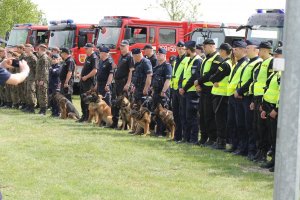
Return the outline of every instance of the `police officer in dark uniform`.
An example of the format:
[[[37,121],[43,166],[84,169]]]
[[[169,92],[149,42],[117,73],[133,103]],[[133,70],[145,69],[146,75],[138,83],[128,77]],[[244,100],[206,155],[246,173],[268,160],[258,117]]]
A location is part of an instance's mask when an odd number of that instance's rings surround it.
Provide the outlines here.
[[[52,61],[52,64],[50,68],[49,69],[49,82],[48,91],[49,97],[55,93],[56,91],[60,89],[59,87],[60,83],[61,85],[60,78],[61,67],[59,63],[60,61],[60,56],[57,54],[53,54],[51,57]],[[59,116],[59,108],[57,104],[53,99],[54,98],[50,98],[50,106],[51,108],[52,113],[51,116],[55,117]]]
[[[198,144],[198,134],[199,130],[198,121],[198,115],[199,96],[196,91],[196,86],[195,88],[194,83],[199,76],[200,67],[202,62],[202,60],[199,55],[196,54],[196,41],[188,41],[185,43],[186,51],[186,55],[190,58],[187,64],[184,69],[181,77],[179,83],[179,94],[184,97],[181,100],[181,107],[182,111],[181,113],[181,117],[183,132],[183,139],[179,142],[187,142],[191,144]]]
[[[120,56],[117,67],[114,74],[114,82],[113,90],[112,99],[116,100],[118,96],[120,96],[125,92],[127,93],[131,83],[132,77],[132,72],[134,69],[134,65],[132,56],[129,50],[129,43],[127,40],[123,40],[120,45],[121,56]],[[120,108],[118,106],[116,101],[112,101],[112,105],[113,123],[110,127],[111,128],[117,128],[119,117],[119,112]]]
[[[148,44],[144,46],[144,49],[143,47],[145,57],[150,60],[152,67],[152,68],[158,65],[157,57],[156,56],[153,50],[153,48],[151,44]]]
[[[97,68],[99,63],[99,59],[97,55],[95,54],[94,49],[94,45],[90,43],[88,43],[83,47],[87,50],[86,51],[87,56],[83,67],[81,73],[81,78],[79,83],[80,89],[81,105],[82,113],[82,117],[77,121],[79,122],[83,122],[88,120],[88,114],[89,116],[88,109],[88,104],[85,103],[83,99],[84,95],[83,94],[91,89],[95,86],[95,76],[97,72]]]
[[[166,55],[167,51],[163,48],[159,48],[157,54],[158,61],[158,65],[154,68],[153,68],[152,89],[153,89],[152,93],[153,99],[153,109],[155,109],[160,102],[163,106],[167,106],[169,99],[170,93],[170,89],[169,89],[172,76],[172,68],[171,64],[166,62]],[[156,135],[159,136],[165,136],[165,127],[159,117],[157,117],[156,120],[157,125],[156,130]]]
[[[113,66],[113,59],[109,56],[109,52],[110,50],[108,47],[104,46],[99,48],[100,53],[100,57],[99,66],[97,72],[97,83],[96,87],[99,94],[103,96],[106,103],[110,106],[111,106],[111,84],[113,77],[113,71],[114,73]]]
[[[71,55],[71,53],[69,49],[67,48],[61,48],[61,56],[64,62],[63,62],[60,75],[61,86],[60,90],[63,95],[69,100],[72,102],[72,98],[71,96],[73,93],[74,75],[75,66],[75,62]]]
[[[136,48],[132,50],[132,53],[135,64],[135,70],[133,74],[133,77],[132,82],[134,86],[134,98],[136,103],[141,102],[143,101],[142,97],[148,95],[151,82],[152,74],[152,66],[150,61],[144,57],[143,56],[140,49]]]

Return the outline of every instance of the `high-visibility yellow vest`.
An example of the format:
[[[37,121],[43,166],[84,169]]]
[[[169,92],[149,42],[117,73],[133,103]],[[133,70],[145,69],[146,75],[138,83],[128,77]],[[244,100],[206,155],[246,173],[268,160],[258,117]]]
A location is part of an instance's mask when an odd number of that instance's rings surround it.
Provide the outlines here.
[[[225,77],[219,82],[218,83],[218,87],[213,86],[212,90],[211,91],[212,94],[222,96],[227,96],[227,89],[229,77],[229,75]],[[231,70],[232,66],[232,62],[231,59],[229,59],[225,61],[228,65],[229,64]],[[220,69],[220,66],[219,67]]]
[[[187,66],[188,62],[190,59],[189,57],[185,57],[180,63],[177,68],[176,72],[175,72],[176,60],[173,65],[172,76],[170,87],[174,89],[174,90],[178,90],[178,83],[181,75],[185,67]]]
[[[192,74],[192,68],[193,64],[196,59],[200,59],[202,58],[198,55],[196,55],[191,62],[190,60],[188,66],[184,68],[184,72],[183,76],[182,87],[184,87],[189,79],[191,78]],[[194,85],[190,87],[187,91],[187,92],[196,91],[196,89]]]
[[[253,69],[257,64],[257,63],[262,62],[262,59],[260,58],[257,59],[251,62],[248,62],[248,63],[244,68],[241,74],[240,81],[238,85],[238,88],[240,88],[246,84],[248,82],[252,75]],[[244,96],[249,95],[249,89],[248,91],[244,93]]]
[[[204,73],[207,73],[211,68],[212,63],[213,63],[215,58],[219,55],[218,51],[216,54],[215,52],[215,55],[210,58],[203,59],[205,60],[202,63],[201,69],[203,69],[202,74],[202,76],[206,74]],[[213,86],[213,83],[211,82],[205,82],[204,85],[207,86]],[[218,63],[220,62],[216,61],[214,62],[218,62]],[[203,65],[204,63],[204,67]]]
[[[266,82],[268,78],[268,70],[271,60],[272,62],[273,57],[270,57],[262,62],[260,66],[257,78],[255,82],[254,83],[254,96],[262,96],[264,93],[264,89],[266,85]]]
[[[234,75],[233,72],[235,68],[237,63],[234,65],[231,71],[229,78],[229,82],[227,88],[227,96],[229,96],[233,95],[237,87],[240,80],[241,73],[244,67],[247,65],[248,61],[246,59],[239,67],[235,73]]]
[[[279,80],[281,76],[281,73],[279,72],[273,72],[273,73],[270,77],[272,76],[271,80],[269,84],[268,88],[263,96],[263,99],[267,102],[272,104],[276,104],[277,105],[278,103],[280,91],[280,87]]]

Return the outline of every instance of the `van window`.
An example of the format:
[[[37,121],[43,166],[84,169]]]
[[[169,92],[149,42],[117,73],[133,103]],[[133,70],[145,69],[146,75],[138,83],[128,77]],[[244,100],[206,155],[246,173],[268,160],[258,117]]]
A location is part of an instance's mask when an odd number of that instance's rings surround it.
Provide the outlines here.
[[[161,44],[175,44],[176,42],[176,30],[174,29],[165,29],[163,28],[159,30],[159,40]]]

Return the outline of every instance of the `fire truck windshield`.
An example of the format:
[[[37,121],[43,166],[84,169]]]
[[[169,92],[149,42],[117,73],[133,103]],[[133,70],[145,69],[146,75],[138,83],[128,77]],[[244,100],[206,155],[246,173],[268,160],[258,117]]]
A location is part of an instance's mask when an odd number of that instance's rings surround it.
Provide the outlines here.
[[[62,31],[51,31],[50,35],[49,46],[51,48],[56,47],[60,48],[62,47],[73,48],[75,35],[75,31],[73,30],[66,30]]]
[[[106,27],[104,30],[106,31],[100,31],[97,43],[98,46],[103,45],[108,46],[110,48],[116,48],[117,43],[120,35],[121,28],[115,27]]]
[[[29,30],[27,29],[13,29],[10,34],[9,39],[7,45],[8,46],[15,46],[21,44],[25,44],[27,39]]]
[[[283,40],[283,28],[279,27],[253,27],[251,31],[251,29],[248,29],[247,39],[251,39],[259,41],[270,41],[272,44],[273,48],[275,48],[278,46],[278,42]]]

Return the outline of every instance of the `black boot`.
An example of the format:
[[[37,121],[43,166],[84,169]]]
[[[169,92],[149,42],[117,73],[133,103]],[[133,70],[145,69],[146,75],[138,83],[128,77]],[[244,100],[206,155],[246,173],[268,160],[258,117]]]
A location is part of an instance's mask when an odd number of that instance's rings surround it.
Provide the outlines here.
[[[46,107],[41,107],[40,112],[39,110],[39,114],[44,115],[46,115]]]
[[[29,113],[33,113],[34,114],[35,113],[34,106],[32,105],[28,105],[26,110],[24,110],[24,112]]]

